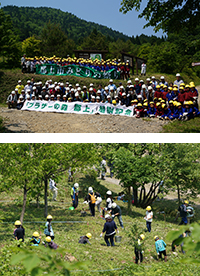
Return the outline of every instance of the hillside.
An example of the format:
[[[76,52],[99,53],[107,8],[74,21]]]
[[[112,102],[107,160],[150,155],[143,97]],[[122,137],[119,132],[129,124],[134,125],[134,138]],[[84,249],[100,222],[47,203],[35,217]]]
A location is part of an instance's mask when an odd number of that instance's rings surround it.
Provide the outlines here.
[[[92,22],[88,22],[85,20],[83,20],[72,14],[67,12],[64,12],[58,9],[43,7],[36,8],[32,7],[20,7],[8,5],[8,6],[3,7],[3,10],[9,14],[13,22],[14,27],[15,31],[19,36],[21,41],[33,35],[39,35],[41,31],[45,24],[50,21],[53,23],[59,23],[64,31],[68,36],[68,38],[72,39],[76,42],[81,42],[82,38],[86,37],[90,34],[93,29],[95,29],[103,34],[108,37],[108,36],[115,40],[120,39],[127,40],[130,38],[124,34],[102,25]]]

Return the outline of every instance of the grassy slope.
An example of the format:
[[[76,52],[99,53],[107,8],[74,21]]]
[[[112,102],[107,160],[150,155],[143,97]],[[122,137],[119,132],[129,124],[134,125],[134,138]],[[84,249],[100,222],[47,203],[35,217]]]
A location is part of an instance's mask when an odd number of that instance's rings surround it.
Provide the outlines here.
[[[99,237],[105,221],[97,214],[95,218],[91,217],[88,210],[86,217],[81,217],[80,212],[83,206],[83,198],[80,199],[80,203],[78,209],[73,211],[68,210],[71,202],[69,194],[71,184],[66,184],[65,180],[59,180],[59,189],[58,202],[50,202],[49,207],[49,213],[53,216],[54,220],[82,221],[87,223],[73,224],[53,224],[53,228],[55,233],[55,242],[62,247],[66,248],[66,252],[70,253],[77,258],[78,261],[89,261],[89,267],[86,275],[94,275],[94,272],[88,272],[92,270],[102,270],[125,267],[122,271],[116,271],[113,273],[105,272],[105,275],[134,275],[128,269],[130,265],[135,272],[139,269],[139,275],[160,275],[159,272],[160,263],[155,260],[156,256],[153,237],[157,234],[165,240],[166,235],[170,230],[179,228],[174,222],[175,207],[177,208],[176,202],[170,200],[157,202],[153,203],[153,209],[155,217],[152,226],[152,233],[145,233],[146,238],[145,243],[145,257],[144,264],[139,267],[133,264],[134,249],[129,236],[131,227],[136,224],[139,229],[139,233],[144,233],[145,227],[145,223],[144,218],[145,210],[133,207],[131,215],[127,215],[127,203],[116,201],[121,206],[125,230],[119,229],[123,241],[114,248],[107,248],[103,239]],[[21,209],[21,191],[16,190],[15,193],[5,193],[1,194],[1,198],[9,202],[0,203],[1,217],[2,221],[14,221],[19,218]],[[176,260],[183,257],[179,254],[178,258],[171,254],[170,242],[167,242],[167,250],[169,261],[165,264],[161,265],[167,270],[163,275],[180,275],[183,268],[188,275],[200,275],[200,269],[192,265],[185,265],[177,266]],[[122,187],[102,181],[95,182],[94,179],[86,178],[77,179],[81,185],[82,191],[82,196],[89,185],[98,187],[98,191],[104,194],[107,189],[111,189],[113,192],[118,193]],[[41,203],[40,208],[36,208],[36,204],[32,202],[27,207],[24,221],[39,221],[44,220],[43,213],[43,206]],[[0,248],[4,245],[12,243],[12,235],[14,227],[12,223],[4,224],[0,223],[1,227],[0,236]],[[26,231],[26,238],[30,237],[34,231],[43,231],[45,224],[35,224],[24,224]],[[92,233],[91,246],[78,244],[79,237],[88,232]],[[156,213],[163,210],[167,211],[166,223],[163,216]],[[71,275],[82,275],[83,273],[76,272]],[[101,205],[105,207],[105,199]],[[196,271],[192,274],[190,274],[191,271]],[[41,239],[44,240],[44,234]],[[118,220],[115,221],[119,225]],[[198,211],[197,215],[199,219]]]

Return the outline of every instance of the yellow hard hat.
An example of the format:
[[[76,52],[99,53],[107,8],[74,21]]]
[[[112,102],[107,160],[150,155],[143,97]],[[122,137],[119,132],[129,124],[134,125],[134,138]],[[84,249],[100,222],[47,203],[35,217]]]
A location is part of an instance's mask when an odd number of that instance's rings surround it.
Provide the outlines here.
[[[158,236],[154,236],[154,240],[156,241],[159,237]]]
[[[177,107],[182,105],[181,104],[179,101],[176,105]]]
[[[16,222],[15,220],[15,225],[17,226],[21,225],[21,221],[17,220]]]
[[[186,88],[190,88],[190,85],[187,84],[185,87]]]
[[[142,108],[142,104],[140,103],[138,103],[137,106],[141,106]]]
[[[179,102],[175,101],[173,102],[174,106],[177,106],[177,103]]]
[[[173,87],[178,87],[178,85],[174,84]]]
[[[185,86],[185,83],[181,83],[181,86]]]
[[[32,236],[37,237],[39,237],[39,233],[37,232],[38,231],[34,232]]]
[[[144,234],[141,234],[140,237],[143,241],[145,238]]]
[[[165,100],[161,100],[161,103],[165,103]]]
[[[185,105],[189,105],[189,102],[187,101],[184,102]]]
[[[87,236],[90,240],[92,236],[91,233],[87,233],[86,236],[86,238]]]
[[[162,108],[165,108],[166,106],[167,105],[163,103],[162,106]]]
[[[184,201],[185,204],[189,204],[189,201],[187,200]]]
[[[156,87],[157,89],[160,88],[160,85],[157,85]]]
[[[144,102],[146,103],[143,103],[143,106],[148,106],[148,103]]]
[[[191,84],[190,87],[191,88],[195,87],[195,85],[193,84]]]
[[[153,103],[151,100],[150,105],[153,104],[154,106],[154,101]]]
[[[152,210],[151,209],[151,206],[147,206],[146,209],[148,211]]]
[[[184,90],[184,88],[185,87],[181,86],[180,85],[179,90]]]
[[[159,101],[157,104],[156,102],[156,106],[157,106],[161,105]]]
[[[47,219],[53,219],[53,218],[50,214],[49,216],[48,214]]]
[[[162,101],[162,98],[158,98],[159,101]]]
[[[148,99],[146,99],[145,98],[144,103],[148,101]]]
[[[191,101],[187,102],[191,105],[193,105],[193,102]]]
[[[45,242],[51,242],[51,237],[49,236],[47,236],[45,240],[47,241]]]
[[[174,86],[173,91],[178,91],[178,89],[179,88],[175,87]]]
[[[168,87],[168,90],[172,91],[174,89],[172,87]]]
[[[172,103],[173,105],[173,100],[171,100],[170,99],[169,104]]]
[[[114,101],[113,99],[112,104],[116,104],[117,103],[115,99]]]

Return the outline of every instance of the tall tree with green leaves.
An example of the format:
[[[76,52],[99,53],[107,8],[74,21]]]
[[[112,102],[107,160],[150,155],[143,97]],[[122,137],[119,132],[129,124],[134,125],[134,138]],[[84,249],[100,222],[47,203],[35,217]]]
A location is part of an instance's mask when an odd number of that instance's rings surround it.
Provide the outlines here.
[[[145,5],[143,11],[139,14],[139,18],[144,18],[148,23],[143,27],[153,26],[156,32],[161,29],[167,32],[174,32],[178,33],[185,27],[193,29],[199,24],[200,14],[200,4],[198,0],[165,0],[161,1],[155,0],[144,1]],[[122,0],[121,5],[120,12],[126,13],[134,9],[137,11],[140,11],[142,4],[143,0]]]

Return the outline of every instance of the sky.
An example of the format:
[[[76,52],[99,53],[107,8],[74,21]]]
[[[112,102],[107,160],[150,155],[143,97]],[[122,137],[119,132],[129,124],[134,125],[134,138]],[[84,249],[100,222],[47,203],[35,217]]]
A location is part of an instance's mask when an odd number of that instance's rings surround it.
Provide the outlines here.
[[[143,30],[143,26],[147,23],[144,19],[138,19],[139,13],[134,10],[125,14],[119,12],[121,0],[58,0],[36,0],[32,1],[28,0],[0,0],[1,6],[2,7],[7,5],[24,6],[41,7],[39,6],[47,7],[56,8],[66,12],[69,12],[84,20],[94,22],[108,27],[123,33],[129,36],[134,36],[143,34],[151,36],[151,35],[155,35],[159,37],[163,36],[163,32],[161,31],[157,33],[154,32],[152,27],[147,28]]]

